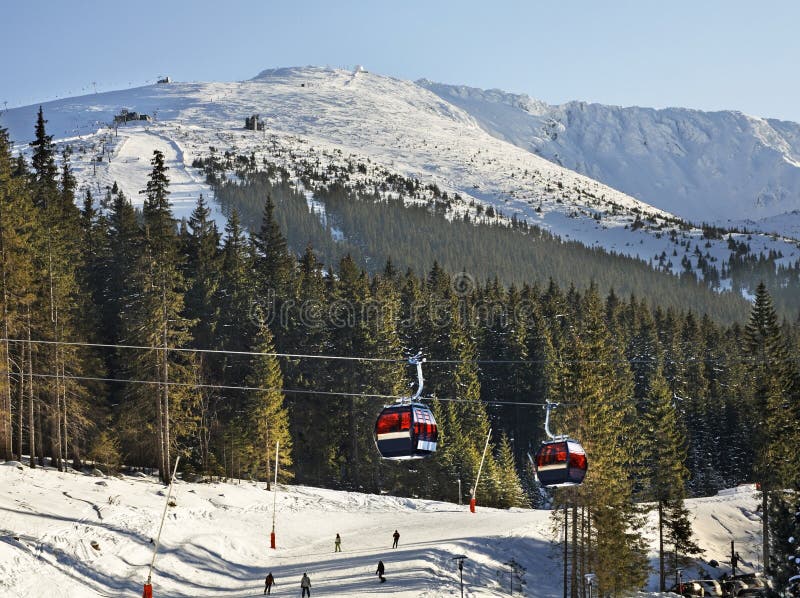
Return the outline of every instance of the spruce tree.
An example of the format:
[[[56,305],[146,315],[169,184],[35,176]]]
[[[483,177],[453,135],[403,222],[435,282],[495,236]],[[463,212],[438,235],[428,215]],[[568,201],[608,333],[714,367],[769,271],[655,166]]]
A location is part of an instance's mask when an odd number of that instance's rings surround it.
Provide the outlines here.
[[[267,321],[276,323],[273,327],[276,339],[276,344],[279,348],[283,346],[285,337],[289,334],[292,324],[287,318],[289,312],[283,307],[293,294],[295,260],[288,248],[285,238],[275,217],[275,206],[270,195],[265,202],[263,217],[260,228],[253,237],[255,278],[260,298]]]
[[[685,496],[685,484],[690,471],[685,467],[686,455],[685,439],[678,424],[678,416],[671,393],[659,367],[650,379],[648,390],[641,407],[640,418],[647,441],[643,445],[643,461],[645,469],[646,483],[643,497],[655,503],[658,517],[659,554],[659,586],[661,591],[666,591],[666,576],[667,554],[665,548],[665,540],[672,540],[674,554],[686,556],[699,552],[691,537],[691,526],[683,503]]]
[[[192,330],[193,345],[199,348],[211,348],[213,341],[217,319],[213,298],[217,291],[221,274],[221,252],[219,246],[220,237],[215,224],[210,218],[211,211],[201,194],[188,222],[190,233],[184,238],[185,264],[185,275],[188,285],[185,297],[186,317],[196,322]]]
[[[754,474],[761,487],[762,501],[763,561],[768,571],[773,572],[779,569],[786,555],[779,552],[779,542],[775,535],[770,517],[775,511],[783,490],[787,488],[796,489],[800,483],[795,447],[800,445],[800,438],[796,423],[800,417],[800,404],[796,386],[797,374],[789,357],[787,348],[770,295],[762,282],[758,287],[750,318],[744,330],[745,355],[751,359],[752,409],[756,421]]]
[[[630,373],[620,377],[620,369],[625,363],[621,346],[614,343],[605,323],[602,304],[595,288],[591,287],[582,299],[567,300],[573,306],[578,320],[570,323],[568,342],[564,346],[565,365],[564,400],[576,405],[564,409],[556,422],[556,429],[573,434],[583,445],[589,458],[589,471],[583,484],[576,490],[563,491],[557,503],[572,505],[572,527],[576,530],[578,509],[582,507],[588,509],[590,522],[588,533],[592,539],[583,556],[573,553],[573,567],[584,563],[597,575],[601,592],[621,595],[642,584],[646,578],[646,556],[641,530],[643,522],[638,508],[633,501],[632,456],[639,443]],[[573,586],[587,572],[573,568]],[[584,544],[575,539],[572,551],[577,551]]]
[[[191,381],[194,377],[192,359],[185,353],[178,353],[169,349],[186,347],[190,340],[189,327],[193,324],[183,316],[186,283],[181,270],[182,263],[175,223],[169,202],[169,184],[163,154],[156,150],[151,161],[153,168],[147,182],[143,209],[144,239],[140,256],[133,273],[135,299],[124,316],[126,333],[131,343],[151,347],[129,361],[129,374],[136,379],[159,379],[158,393],[133,385],[131,396],[135,400],[127,414],[139,416],[149,413],[149,421],[137,423],[149,427],[157,440],[157,460],[162,481],[169,484],[171,473],[171,456],[176,440],[195,431],[198,396],[196,392],[170,385],[170,381]],[[155,394],[156,399],[152,410],[146,410],[141,401]],[[130,430],[129,434],[136,438],[136,430]]]
[[[241,428],[246,431],[244,442],[244,450],[248,458],[247,468],[250,474],[260,478],[263,474],[269,487],[274,473],[276,442],[279,446],[279,476],[285,480],[291,478],[292,452],[292,442],[289,430],[288,414],[284,405],[283,378],[278,360],[274,355],[268,355],[275,352],[272,335],[268,327],[263,323],[258,332],[253,350],[264,354],[253,356],[251,370],[245,381],[247,386],[262,389],[249,391],[241,419]]]
[[[5,339],[0,347],[0,356],[5,371],[0,384],[0,458],[10,459],[15,450],[19,458],[22,459],[22,425],[17,425],[17,439],[13,434],[13,421],[14,393],[18,397],[16,405],[18,416],[22,415],[22,386],[24,363],[20,345],[12,346],[7,339],[25,336],[26,313],[35,299],[34,288],[34,264],[31,244],[38,217],[27,189],[27,176],[15,175],[15,162],[12,157],[10,141],[6,130],[0,127],[0,276],[2,311],[2,332]]]

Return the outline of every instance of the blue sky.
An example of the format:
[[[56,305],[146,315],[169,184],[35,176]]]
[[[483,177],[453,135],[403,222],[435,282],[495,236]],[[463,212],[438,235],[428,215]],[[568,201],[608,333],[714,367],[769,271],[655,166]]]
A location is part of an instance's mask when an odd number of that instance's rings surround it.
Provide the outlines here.
[[[264,68],[312,64],[350,67],[360,63],[373,72],[414,80],[423,77],[437,81],[525,93],[554,104],[574,99],[621,105],[680,106],[709,110],[736,109],[755,115],[800,121],[800,34],[800,1],[656,0],[517,0],[373,0],[369,1],[197,0],[139,0],[130,2],[83,0],[29,0],[4,2],[0,24],[0,47],[3,63],[0,79],[0,108],[31,104],[50,99],[144,84],[163,74],[182,81],[227,81],[251,78]]]

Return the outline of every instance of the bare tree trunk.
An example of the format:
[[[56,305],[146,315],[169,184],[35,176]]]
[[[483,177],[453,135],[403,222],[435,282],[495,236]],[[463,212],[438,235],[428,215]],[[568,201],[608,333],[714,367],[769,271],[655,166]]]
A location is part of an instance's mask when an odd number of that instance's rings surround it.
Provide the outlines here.
[[[659,588],[661,592],[665,592],[666,590],[665,568],[664,553],[663,527],[663,501],[659,500],[658,505],[658,520],[659,542]]]
[[[24,407],[25,377],[25,364],[26,354],[25,352],[26,344],[21,342],[20,356],[18,365],[19,377],[19,384],[17,393],[18,397],[17,416],[18,429],[17,430],[17,441],[18,447],[17,456],[19,461],[22,462],[23,448]]]
[[[769,504],[767,488],[762,483],[762,557],[763,561],[762,570],[766,572],[769,562],[770,551],[769,548],[769,517],[768,508]]]
[[[164,483],[169,484],[171,480],[171,476],[170,465],[171,461],[170,452],[170,431],[169,398],[168,355],[167,351],[168,345],[168,323],[166,299],[166,290],[165,285],[162,288],[163,331],[163,345],[164,349],[163,358],[163,410],[164,446],[165,466],[166,464]]]
[[[12,406],[12,367],[10,353],[8,317],[6,300],[5,281],[5,272],[3,272],[3,304],[5,367],[5,387],[2,399],[2,406],[0,409],[0,415],[2,415],[2,421],[0,421],[0,436],[3,438],[0,441],[0,458],[7,460],[13,457],[13,428],[12,423],[13,419]]]
[[[159,384],[159,387],[156,393],[156,403],[159,438],[158,447],[159,469],[159,476],[163,482],[168,475],[165,471],[164,440],[163,413],[163,402],[162,391]],[[157,369],[161,369],[160,357],[157,353]]]
[[[31,468],[36,468],[36,436],[35,431],[36,427],[34,401],[33,376],[33,365],[31,335],[31,321],[30,306],[28,306],[27,313],[27,326],[28,364],[28,372],[29,378],[28,387],[29,395],[28,399],[29,403],[28,422],[29,428],[28,432],[29,444],[30,460],[29,464]]]
[[[5,351],[6,371],[5,375],[6,387],[0,412],[1,419],[0,424],[0,444],[0,457],[7,460],[13,456],[12,395],[10,350],[9,341],[10,334],[8,308],[8,293],[7,284],[5,239],[0,229],[0,259],[2,259],[2,290],[3,312],[3,324]],[[0,228],[2,228],[2,212],[0,212]]]
[[[567,598],[568,594],[568,515],[568,507],[566,501],[565,501],[563,509],[563,598]]]
[[[66,470],[67,462],[69,459],[69,446],[68,423],[68,406],[67,395],[65,360],[62,360],[61,367],[62,391],[63,421],[63,446],[64,470]],[[62,419],[60,415],[58,419]]]
[[[578,598],[578,590],[579,586],[578,581],[578,514],[576,493],[573,489],[571,492],[573,501],[572,510],[572,559],[571,582],[571,598]]]
[[[52,421],[55,434],[55,456],[56,465],[59,471],[63,471],[62,447],[61,422],[61,393],[60,374],[61,370],[60,365],[60,357],[59,344],[54,344],[54,351],[55,379],[55,387],[53,390],[55,399],[55,403],[52,407]],[[54,340],[58,343],[59,338],[58,333],[58,311],[56,307],[53,312],[54,316]]]
[[[587,534],[588,530],[587,521],[587,510],[585,505],[581,505],[581,572],[582,576],[589,572],[587,560],[588,559],[587,548]],[[582,598],[586,598],[586,583],[580,583]]]
[[[36,420],[37,431],[36,435],[37,457],[39,465],[43,467],[46,465],[45,436],[43,432],[45,428],[44,423],[44,408],[42,399],[36,402]]]

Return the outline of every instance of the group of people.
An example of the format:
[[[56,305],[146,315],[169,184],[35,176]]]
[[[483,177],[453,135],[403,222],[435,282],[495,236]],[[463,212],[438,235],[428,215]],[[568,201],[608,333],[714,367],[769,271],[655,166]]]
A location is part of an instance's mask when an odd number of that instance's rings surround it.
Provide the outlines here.
[[[301,598],[307,597],[311,597],[311,581],[306,571],[301,578]],[[264,594],[267,595],[271,594],[271,588],[276,584],[272,571],[266,575]],[[380,559],[377,566],[376,575],[378,575],[380,583],[386,582],[385,573],[385,565]],[[341,552],[341,537],[337,532],[334,542],[334,552]],[[393,540],[392,549],[397,548],[400,536],[398,530],[395,530],[392,536]]]

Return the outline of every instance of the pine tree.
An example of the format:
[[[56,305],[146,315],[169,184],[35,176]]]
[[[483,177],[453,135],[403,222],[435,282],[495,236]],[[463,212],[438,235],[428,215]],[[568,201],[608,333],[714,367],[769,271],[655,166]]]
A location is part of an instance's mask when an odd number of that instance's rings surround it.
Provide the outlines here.
[[[217,318],[213,298],[217,291],[221,274],[221,253],[219,247],[220,236],[213,220],[209,219],[211,211],[201,194],[198,199],[196,207],[189,220],[188,225],[191,232],[184,240],[186,258],[185,265],[185,276],[188,282],[188,288],[185,295],[186,317],[197,322],[192,330],[193,344],[199,348],[208,348],[212,346]]]
[[[26,183],[27,177],[15,173],[15,164],[11,154],[10,141],[6,130],[0,127],[0,277],[2,309],[2,332],[5,339],[24,336],[25,315],[34,300],[34,266],[31,248],[32,235],[37,224],[37,214],[30,199]],[[13,347],[6,339],[0,346],[0,355],[5,373],[0,384],[0,458],[10,459],[16,447],[17,456],[22,459],[22,425],[17,425],[17,439],[13,434],[13,392],[18,389],[17,411],[21,423],[24,362],[20,345]],[[16,385],[12,377],[16,373]]]
[[[630,371],[625,376],[619,375],[625,364],[621,346],[615,344],[604,322],[603,308],[595,288],[591,286],[583,299],[568,299],[579,319],[571,324],[564,353],[565,361],[564,399],[576,405],[563,411],[556,429],[567,431],[584,445],[589,461],[589,471],[582,487],[562,493],[558,503],[572,504],[572,530],[577,530],[579,508],[585,507],[589,514],[588,537],[592,542],[580,542],[575,536],[573,543],[573,587],[586,571],[574,569],[579,564],[585,564],[597,574],[600,590],[617,596],[641,585],[646,578],[646,556],[641,534],[642,518],[633,500],[633,483],[630,466],[633,454],[638,442]],[[588,552],[582,557],[576,553],[584,543]]]
[[[151,348],[130,361],[129,374],[136,379],[159,379],[158,392],[154,393],[135,385],[130,392],[134,402],[129,406],[128,415],[144,416],[150,421],[133,424],[149,428],[157,439],[157,457],[161,480],[168,484],[171,476],[171,453],[177,439],[192,432],[196,423],[196,404],[199,398],[196,392],[170,386],[171,381],[179,380],[190,381],[194,377],[192,361],[185,353],[177,353],[168,349],[185,347],[190,341],[189,327],[193,324],[183,316],[185,284],[181,269],[182,263],[175,223],[168,200],[169,184],[163,154],[156,150],[151,161],[153,167],[144,192],[143,221],[145,226],[143,249],[133,274],[135,299],[124,316],[126,335],[131,342]],[[153,408],[146,410],[142,402],[153,395],[157,396]]]
[[[259,477],[264,474],[268,487],[272,479],[275,455],[274,450],[277,442],[279,446],[279,475],[284,479],[291,479],[292,451],[292,442],[289,430],[288,414],[284,405],[283,378],[277,358],[269,353],[275,352],[271,331],[263,324],[257,335],[254,351],[263,354],[255,356],[252,361],[250,373],[245,381],[247,386],[264,389],[249,391],[245,404],[241,427],[246,431],[244,451],[248,457],[248,468],[251,474]]]
[[[525,496],[517,470],[512,448],[507,435],[503,433],[498,444],[496,460],[497,464],[496,480],[499,494],[494,505],[501,508],[518,507],[528,507],[529,503]]]
[[[67,382],[63,375],[67,368],[78,374],[82,369],[75,348],[61,345],[62,339],[79,337],[75,318],[79,306],[78,273],[82,256],[77,242],[80,237],[78,210],[75,204],[74,192],[75,182],[69,166],[69,153],[65,151],[63,177],[60,182],[54,156],[55,151],[51,136],[46,134],[43,112],[40,107],[35,130],[35,140],[30,144],[33,148],[33,176],[32,183],[34,202],[41,212],[43,227],[37,230],[39,237],[33,243],[38,264],[37,269],[41,272],[38,310],[34,310],[31,320],[37,331],[35,336],[54,342],[46,349],[49,354],[45,357],[42,350],[38,351],[52,377],[38,384],[47,400],[39,406],[41,413],[37,423],[47,428],[47,433],[40,433],[41,446],[40,457],[51,456],[56,466],[62,470],[65,466],[64,459],[69,458],[70,414],[80,413],[83,407],[79,401],[70,400],[70,395],[81,394],[78,385]],[[38,425],[32,421],[29,426]]]
[[[790,360],[786,344],[770,296],[762,282],[758,287],[750,318],[744,330],[745,354],[752,360],[750,373],[752,381],[752,410],[756,421],[754,474],[761,487],[762,495],[763,561],[768,571],[772,572],[780,569],[786,555],[778,552],[770,518],[780,500],[782,490],[786,488],[797,488],[800,483],[800,474],[794,452],[800,441],[796,424],[800,415],[800,407],[796,385],[797,375]]]
[[[292,435],[296,452],[304,457],[296,463],[295,471],[298,481],[323,485],[334,477],[331,448],[338,433],[334,426],[327,425],[337,417],[336,402],[322,395],[298,394],[288,397]],[[295,300],[298,309],[296,317],[297,325],[292,330],[292,335],[288,342],[292,352],[309,355],[321,355],[331,352],[330,337],[329,305],[323,268],[311,246],[307,246],[299,264]],[[332,388],[332,365],[320,360],[299,359],[286,361],[287,371],[286,379],[292,388],[307,390]]]
[[[674,554],[696,554],[699,550],[691,539],[691,526],[683,503],[685,496],[685,486],[689,471],[685,466],[686,455],[685,440],[681,432],[672,395],[659,367],[650,379],[646,396],[642,404],[640,415],[647,441],[643,446],[643,460],[646,477],[646,488],[643,494],[645,498],[656,503],[658,514],[659,546],[659,569],[660,591],[666,591],[666,563],[665,536],[672,541]]]
[[[287,319],[288,312],[284,307],[286,301],[290,299],[293,293],[295,259],[288,249],[286,240],[274,215],[275,206],[270,195],[268,196],[264,208],[263,218],[259,230],[252,238],[255,251],[254,266],[258,295],[262,303],[263,310],[268,322],[275,322],[276,347],[282,347],[292,325]]]

